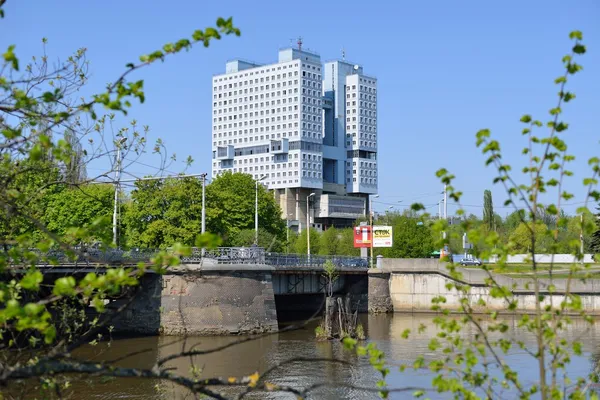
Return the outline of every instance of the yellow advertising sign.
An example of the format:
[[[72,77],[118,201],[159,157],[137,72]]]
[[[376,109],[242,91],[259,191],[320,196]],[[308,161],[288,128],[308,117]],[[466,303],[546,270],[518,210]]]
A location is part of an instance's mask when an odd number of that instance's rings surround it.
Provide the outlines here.
[[[392,247],[393,241],[393,231],[391,226],[373,226],[373,247]]]

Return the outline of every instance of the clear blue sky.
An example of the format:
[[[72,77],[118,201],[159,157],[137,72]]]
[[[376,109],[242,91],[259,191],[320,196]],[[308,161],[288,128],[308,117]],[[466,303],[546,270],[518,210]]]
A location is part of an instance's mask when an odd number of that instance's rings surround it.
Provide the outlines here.
[[[564,118],[570,125],[568,136],[571,151],[579,158],[572,166],[576,176],[568,187],[580,196],[587,158],[600,154],[600,130],[597,118],[600,114],[600,2],[596,0],[562,1],[545,0],[527,1],[321,1],[286,2],[274,1],[185,1],[153,2],[137,0],[118,1],[64,0],[43,1],[7,0],[5,20],[0,21],[0,50],[14,43],[18,54],[25,59],[41,51],[41,37],[49,38],[47,52],[51,57],[63,59],[78,47],[87,47],[93,76],[85,93],[98,92],[138,56],[214,23],[218,16],[233,17],[243,36],[216,42],[208,49],[199,47],[136,73],[135,78],[145,80],[147,103],[134,107],[129,117],[151,126],[150,139],[163,138],[170,152],[175,152],[182,161],[189,154],[196,160],[189,172],[210,171],[211,75],[224,72],[226,60],[239,57],[262,62],[276,62],[278,49],[301,35],[305,46],[319,52],[323,61],[339,58],[344,47],[348,60],[362,64],[366,73],[378,77],[380,198],[375,209],[381,210],[402,200],[405,205],[417,200],[427,204],[436,204],[441,187],[434,174],[439,167],[446,167],[457,175],[456,186],[465,191],[466,210],[480,215],[484,189],[492,189],[497,211],[503,216],[509,211],[498,207],[505,198],[500,187],[492,185],[493,171],[483,166],[484,157],[475,147],[475,134],[479,128],[490,128],[503,145],[506,160],[518,170],[526,163],[520,152],[525,143],[521,136],[519,118],[525,112],[545,121],[550,117],[546,111],[555,105],[557,88],[552,80],[562,73],[560,58],[570,50],[569,31],[576,29],[583,31],[588,53],[581,60],[585,71],[574,78],[570,88],[578,95],[576,101],[565,108]],[[132,172],[153,173],[153,169],[137,164]],[[170,170],[180,171],[184,164],[172,165]],[[573,213],[577,205],[564,208]],[[154,163],[149,155],[143,162]]]

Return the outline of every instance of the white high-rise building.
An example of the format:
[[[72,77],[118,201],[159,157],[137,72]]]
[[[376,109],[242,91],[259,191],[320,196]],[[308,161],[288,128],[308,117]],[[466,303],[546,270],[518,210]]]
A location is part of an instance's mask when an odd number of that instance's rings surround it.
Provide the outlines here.
[[[307,198],[313,192],[309,205],[310,225],[320,228],[331,226],[349,226],[360,216],[365,215],[368,195],[377,192],[377,126],[376,79],[363,75],[361,67],[341,61],[327,63],[324,71],[319,55],[311,51],[291,48],[279,51],[279,60],[276,64],[262,65],[240,60],[229,61],[226,65],[226,74],[213,76],[212,176],[228,171],[250,174],[273,192],[290,227],[301,230],[306,226]]]

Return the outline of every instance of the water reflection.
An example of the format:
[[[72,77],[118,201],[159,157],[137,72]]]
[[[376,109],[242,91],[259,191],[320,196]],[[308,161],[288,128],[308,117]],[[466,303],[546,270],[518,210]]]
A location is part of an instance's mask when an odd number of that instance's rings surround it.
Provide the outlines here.
[[[277,364],[295,357],[335,358],[344,360],[350,364],[316,363],[297,363],[285,365],[271,373],[268,380],[275,383],[301,388],[324,382],[336,382],[365,387],[374,387],[379,377],[366,360],[344,350],[339,342],[314,342],[313,325],[303,330],[276,334],[229,348],[220,352],[192,358],[180,358],[169,362],[167,366],[175,369],[178,373],[190,376],[192,363],[202,369],[202,377],[247,376],[257,371],[262,373]],[[429,339],[436,333],[432,315],[422,314],[395,314],[397,315],[361,316],[370,341],[376,342],[379,348],[385,351],[391,372],[387,380],[390,387],[413,386],[429,387],[433,375],[426,369],[400,373],[397,367],[403,363],[412,363],[420,354],[432,360],[439,356],[428,349]],[[118,365],[126,367],[151,368],[159,358],[188,349],[208,349],[228,344],[239,338],[233,337],[196,337],[183,341],[174,337],[149,337],[148,338],[122,339],[81,349],[74,355],[101,361],[112,360],[134,352],[140,353],[120,361]],[[103,383],[96,379],[75,380],[67,394],[72,399],[177,399],[193,398],[183,389],[168,383],[137,379],[116,379]],[[582,337],[585,357],[575,357],[568,371],[570,376],[586,376],[600,360],[600,327],[597,323],[591,326],[583,321],[575,321],[568,331],[569,338]],[[524,383],[537,381],[536,370],[537,361],[521,351],[512,351],[506,358],[519,373]],[[317,399],[376,399],[378,395],[344,387],[324,387],[314,392],[310,398]],[[534,346],[534,338],[518,329],[515,319],[506,335],[518,337],[530,346]],[[413,336],[408,340],[402,339],[401,334],[406,329],[416,332],[421,324],[428,327],[424,334]],[[295,397],[282,394],[257,394],[248,398],[259,399],[286,399]],[[397,393],[391,395],[391,399],[403,399],[411,396]],[[238,390],[232,389],[224,392],[233,396]],[[450,398],[433,394],[430,398]],[[466,339],[476,332],[465,332]],[[504,398],[511,398],[511,393],[506,393]]]

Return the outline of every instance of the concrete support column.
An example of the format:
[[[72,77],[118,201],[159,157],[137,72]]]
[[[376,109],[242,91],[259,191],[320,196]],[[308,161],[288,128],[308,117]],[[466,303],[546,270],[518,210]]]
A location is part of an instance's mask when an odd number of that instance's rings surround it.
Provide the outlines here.
[[[368,274],[368,309],[369,313],[377,314],[378,313],[388,313],[393,312],[393,307],[390,294],[390,273],[379,269],[369,269]]]

